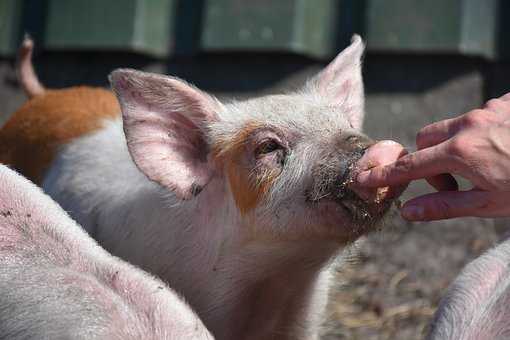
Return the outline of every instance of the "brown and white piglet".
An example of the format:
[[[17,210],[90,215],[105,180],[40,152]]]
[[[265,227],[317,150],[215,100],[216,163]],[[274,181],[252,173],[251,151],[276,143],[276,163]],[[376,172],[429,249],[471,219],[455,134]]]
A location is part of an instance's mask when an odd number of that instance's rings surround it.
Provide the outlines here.
[[[61,127],[79,122],[80,112],[87,112],[88,130],[81,135],[75,129],[71,139],[51,138],[55,120],[48,120],[49,144],[59,146],[47,152],[49,167],[38,167],[45,190],[89,232],[108,251],[160,277],[185,298],[217,339],[318,339],[335,267],[342,264],[345,249],[362,235],[374,229],[391,203],[391,198],[375,201],[367,198],[364,191],[349,184],[356,163],[373,142],[360,132],[364,113],[364,98],[361,72],[362,40],[356,35],[351,44],[324,69],[296,92],[266,96],[243,101],[222,102],[177,78],[124,69],[111,73],[111,84],[121,104],[122,120],[97,111],[98,105],[77,102],[61,108],[61,115],[38,110],[37,115],[26,115],[31,100],[14,115],[6,130],[0,130],[0,139],[7,134],[22,145],[31,145],[31,136],[22,126],[36,120],[44,123],[47,116],[62,120]],[[8,149],[13,166],[17,167],[16,159],[24,159],[19,148]],[[33,98],[42,106],[45,94]],[[379,153],[372,153],[373,162],[378,163]],[[400,152],[391,152],[394,159]]]

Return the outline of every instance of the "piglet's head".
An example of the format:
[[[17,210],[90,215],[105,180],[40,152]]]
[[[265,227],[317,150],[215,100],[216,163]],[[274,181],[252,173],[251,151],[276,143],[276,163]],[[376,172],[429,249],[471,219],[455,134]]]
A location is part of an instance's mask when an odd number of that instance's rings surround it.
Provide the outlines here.
[[[254,234],[285,238],[335,238],[339,240],[351,240],[365,231],[377,221],[386,209],[375,209],[348,184],[355,164],[373,142],[360,132],[364,111],[364,98],[361,74],[362,40],[356,35],[351,44],[322,71],[294,93],[271,95],[240,102],[221,103],[215,98],[176,78],[123,69],[112,72],[111,83],[121,103],[125,131],[129,150],[135,163],[147,177],[172,191],[182,200],[199,200],[203,197],[215,197],[208,191],[217,190],[218,186],[209,184],[214,181],[224,188],[214,200],[232,205],[234,209],[218,210],[218,214],[234,213],[240,225],[248,225],[242,230],[253,230]]]

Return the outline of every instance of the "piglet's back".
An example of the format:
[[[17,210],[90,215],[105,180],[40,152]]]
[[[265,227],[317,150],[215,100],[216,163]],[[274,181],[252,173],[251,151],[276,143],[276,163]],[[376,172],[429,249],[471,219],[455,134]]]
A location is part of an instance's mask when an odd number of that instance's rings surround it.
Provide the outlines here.
[[[37,187],[6,167],[0,165],[0,339],[208,339],[212,338],[199,319],[183,301],[161,281],[138,269],[110,255],[95,243],[80,227],[69,218],[63,210]]]
[[[120,113],[120,108],[116,98],[110,91],[104,89],[82,86],[56,90],[48,90],[40,82],[35,72],[31,59],[34,45],[32,40],[27,36],[20,47],[18,59],[18,75],[20,84],[29,99],[7,122],[0,130],[0,163],[6,164],[16,169],[36,183],[40,183],[46,170],[51,163],[59,146],[65,144],[78,137],[98,129],[104,119],[115,117]]]
[[[28,101],[16,112],[12,116],[0,130],[0,163],[9,165],[36,183],[40,183],[46,170],[51,163],[59,146],[67,143],[76,138],[99,129],[104,119],[113,118],[119,114],[120,110],[117,100],[111,92],[105,89],[88,87],[74,87],[60,90],[46,90],[43,95],[36,96]]]

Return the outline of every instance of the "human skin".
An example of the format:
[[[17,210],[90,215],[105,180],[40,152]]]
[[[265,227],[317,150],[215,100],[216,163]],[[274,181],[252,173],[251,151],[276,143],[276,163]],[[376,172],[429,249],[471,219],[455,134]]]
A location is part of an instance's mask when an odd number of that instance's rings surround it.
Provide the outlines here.
[[[440,121],[426,126],[419,131],[416,138],[417,151],[404,156],[391,164],[375,167],[358,175],[356,184],[369,188],[403,184],[413,180],[426,179],[438,192],[418,196],[406,202],[401,211],[403,218],[412,221],[429,221],[466,216],[485,217],[503,217],[510,216],[510,156],[510,93],[499,98],[489,100],[482,109],[476,109],[454,118]],[[466,179],[472,184],[472,189],[459,192],[457,183],[451,174],[457,175]]]

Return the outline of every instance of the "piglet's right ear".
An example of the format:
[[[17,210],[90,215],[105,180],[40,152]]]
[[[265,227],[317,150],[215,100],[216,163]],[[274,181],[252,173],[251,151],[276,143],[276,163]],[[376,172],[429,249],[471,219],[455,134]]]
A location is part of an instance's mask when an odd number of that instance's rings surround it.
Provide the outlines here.
[[[110,81],[121,105],[125,135],[130,153],[138,168],[150,179],[172,190],[179,198],[188,199],[197,195],[210,180],[212,176],[212,170],[207,157],[208,148],[206,134],[206,127],[218,119],[217,113],[223,107],[216,99],[184,82],[176,78],[126,69],[119,69],[110,74]]]

